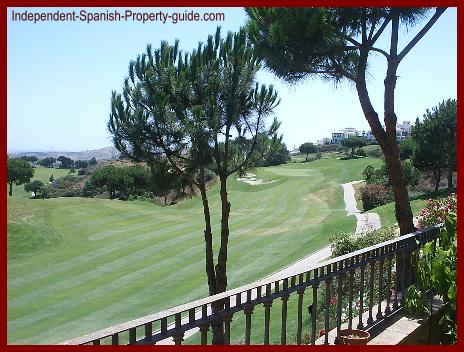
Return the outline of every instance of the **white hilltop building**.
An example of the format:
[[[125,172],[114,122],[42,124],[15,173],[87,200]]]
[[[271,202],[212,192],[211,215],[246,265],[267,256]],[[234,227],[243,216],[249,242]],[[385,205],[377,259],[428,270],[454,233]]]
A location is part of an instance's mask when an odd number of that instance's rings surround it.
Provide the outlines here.
[[[368,140],[372,142],[376,142],[376,139],[372,133],[372,131],[361,131],[355,128],[349,127],[342,129],[333,131],[330,138],[327,137],[317,140],[317,145],[334,144],[340,144],[342,140],[352,136],[358,136],[363,137]],[[396,137],[397,141],[401,141],[410,138],[411,134],[411,121],[404,121],[401,123],[397,123],[396,130]]]
[[[361,132],[355,128],[348,127],[340,130],[333,131],[331,140],[333,144],[340,144],[342,140],[352,136],[360,136]]]
[[[401,124],[397,123],[396,128],[396,137],[397,141],[405,140],[411,136],[411,125],[410,121],[403,121]]]

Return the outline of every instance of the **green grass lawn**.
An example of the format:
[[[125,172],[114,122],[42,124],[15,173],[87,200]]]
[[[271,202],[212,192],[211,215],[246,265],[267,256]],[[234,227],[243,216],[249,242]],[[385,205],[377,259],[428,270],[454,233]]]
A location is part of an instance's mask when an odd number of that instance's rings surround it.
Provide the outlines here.
[[[397,223],[395,215],[395,207],[394,202],[392,202],[376,208],[367,212],[374,212],[378,213],[381,220],[382,226],[391,226]],[[414,199],[410,201],[410,202],[413,215],[417,215],[425,206],[426,202],[424,199]]]
[[[200,198],[195,197],[170,207],[160,207],[148,202],[76,198],[28,199],[28,195],[18,185],[8,199],[8,342],[26,344],[58,342],[206,296],[207,290],[204,260],[203,218]],[[229,289],[251,282],[283,267],[328,243],[331,235],[340,230],[354,231],[356,218],[346,216],[340,184],[361,178],[361,172],[369,163],[378,168],[381,159],[363,158],[354,160],[325,159],[302,164],[291,164],[254,170],[258,178],[277,182],[255,186],[249,185],[230,177],[229,192],[231,207],[228,273]],[[220,206],[217,185],[208,192],[213,218],[213,228],[217,255]],[[36,178],[47,180],[52,172],[56,178],[62,175],[56,170],[37,168]]]

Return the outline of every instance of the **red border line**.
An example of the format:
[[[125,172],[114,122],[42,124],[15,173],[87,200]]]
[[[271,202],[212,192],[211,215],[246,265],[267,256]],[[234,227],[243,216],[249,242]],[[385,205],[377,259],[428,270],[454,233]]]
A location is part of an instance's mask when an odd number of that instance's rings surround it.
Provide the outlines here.
[[[362,0],[335,0],[331,1],[325,0],[289,0],[285,1],[281,0],[223,0],[219,2],[216,0],[180,0],[168,1],[164,0],[160,1],[138,0],[131,1],[123,0],[98,0],[94,1],[88,0],[42,0],[38,1],[30,0],[7,0],[3,3],[9,7],[110,7],[156,7],[160,6],[167,7],[232,7],[259,6],[263,7],[278,6],[293,7],[316,6],[366,6],[367,3],[370,6],[405,6],[405,0],[374,0],[370,1]],[[457,0],[409,0],[406,5],[410,7],[425,6],[458,6],[461,2]]]

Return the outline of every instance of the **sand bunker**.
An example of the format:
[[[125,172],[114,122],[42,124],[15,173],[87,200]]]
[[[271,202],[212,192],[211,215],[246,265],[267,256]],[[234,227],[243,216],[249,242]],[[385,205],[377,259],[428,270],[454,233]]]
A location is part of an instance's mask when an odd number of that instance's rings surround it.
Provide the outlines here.
[[[251,185],[258,185],[267,184],[279,181],[277,180],[270,180],[266,181],[261,179],[258,179],[255,174],[249,173],[248,173],[241,177],[237,178],[238,181],[245,182]]]

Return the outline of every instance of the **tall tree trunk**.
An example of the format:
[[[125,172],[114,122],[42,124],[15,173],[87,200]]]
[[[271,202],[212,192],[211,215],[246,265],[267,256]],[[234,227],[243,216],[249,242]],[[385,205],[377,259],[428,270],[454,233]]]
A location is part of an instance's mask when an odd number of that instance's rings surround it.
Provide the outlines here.
[[[12,196],[12,190],[13,182],[9,182],[9,196]]]
[[[387,132],[383,130],[378,119],[378,115],[373,108],[364,82],[357,82],[358,97],[360,101],[365,116],[371,128],[373,133],[379,144],[385,157],[386,165],[392,184],[395,200],[395,213],[400,229],[401,236],[407,234],[414,230],[414,225],[412,219],[412,213],[409,202],[409,198],[404,180],[404,174],[399,157],[399,148],[396,139],[396,121],[395,124],[394,135],[387,136]]]
[[[399,149],[395,139],[392,143],[391,139],[387,146],[390,150],[388,154],[383,150],[385,156],[385,160],[391,183],[395,201],[395,213],[401,235],[405,235],[414,231],[415,229],[413,221],[413,216],[409,201],[409,197],[404,178],[404,172],[399,157]]]
[[[439,188],[439,186],[441,179],[441,172],[438,170],[437,170],[433,172],[435,180],[435,192],[437,192]]]
[[[221,215],[221,237],[220,248],[218,257],[218,261],[215,268],[216,276],[216,293],[220,293],[226,291],[227,287],[227,268],[228,248],[229,228],[230,202],[228,201],[227,184],[227,175],[225,172],[219,175],[220,181],[220,190],[221,206],[222,210]],[[213,344],[221,345],[224,344],[224,327],[222,322],[212,324],[213,336]],[[224,303],[222,300],[217,302],[212,307],[214,312],[218,312],[224,310]]]
[[[214,264],[213,241],[212,235],[211,220],[210,214],[209,205],[206,193],[206,188],[204,180],[204,168],[201,167],[199,171],[200,177],[200,181],[198,187],[200,191],[202,200],[205,224],[204,236],[205,242],[205,267],[208,281],[209,295],[213,295],[217,293],[216,288],[216,278]]]
[[[388,60],[387,72],[384,82],[384,118],[386,137],[383,150],[387,167],[392,185],[395,201],[395,212],[401,235],[405,235],[414,231],[413,216],[409,201],[409,197],[405,181],[404,172],[400,161],[399,148],[396,138],[396,131],[397,119],[394,102],[397,77],[396,75],[399,62],[397,52],[399,24],[399,15],[395,10],[392,20],[392,27],[390,49],[390,56]]]
[[[448,189],[452,189],[453,187],[453,168],[450,167],[448,171],[448,179],[447,177],[448,183]]]

